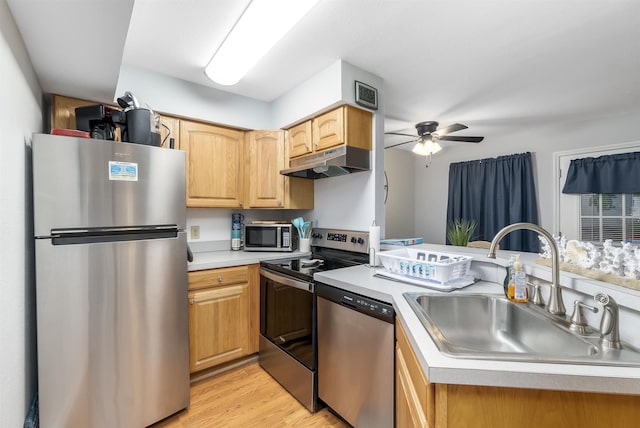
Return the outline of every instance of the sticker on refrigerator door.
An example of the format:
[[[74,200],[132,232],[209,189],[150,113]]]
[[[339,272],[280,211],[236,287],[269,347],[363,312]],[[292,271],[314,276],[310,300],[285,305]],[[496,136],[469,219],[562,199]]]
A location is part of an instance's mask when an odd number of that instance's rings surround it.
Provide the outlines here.
[[[109,180],[124,181],[138,181],[138,164],[136,163],[123,162],[113,161],[109,161]]]

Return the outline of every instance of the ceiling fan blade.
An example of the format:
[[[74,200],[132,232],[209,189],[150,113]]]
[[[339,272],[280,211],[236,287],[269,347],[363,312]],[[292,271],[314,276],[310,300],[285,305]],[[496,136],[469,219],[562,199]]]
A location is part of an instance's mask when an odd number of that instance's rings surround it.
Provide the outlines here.
[[[478,143],[482,141],[483,141],[484,137],[466,136],[444,136],[442,137],[436,137],[437,139],[445,141],[454,141],[463,142]]]
[[[414,134],[410,134],[397,132],[385,132],[384,135],[394,135],[407,136],[417,138],[418,136]]]
[[[421,139],[422,138],[418,138],[416,139],[407,141],[384,147],[386,149],[396,147],[402,145],[411,143],[420,141]]]
[[[455,123],[451,125],[441,129],[435,131],[434,133],[432,134],[438,137],[446,135],[450,133],[466,129],[468,128],[467,126],[459,123]]]

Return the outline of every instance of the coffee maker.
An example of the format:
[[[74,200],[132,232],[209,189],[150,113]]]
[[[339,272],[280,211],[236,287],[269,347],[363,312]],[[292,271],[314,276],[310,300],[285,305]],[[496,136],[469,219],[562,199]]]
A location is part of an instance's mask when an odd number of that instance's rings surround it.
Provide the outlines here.
[[[138,102],[134,95],[127,91],[124,96],[117,98],[118,104],[125,110],[121,110],[100,104],[76,108],[76,129],[89,132],[92,138],[115,140],[115,130],[118,126],[121,131],[121,141],[146,145],[161,146],[161,141],[159,128],[160,122],[159,116],[155,115],[150,109],[140,107]]]
[[[121,110],[115,109],[101,104],[79,107],[75,109],[76,117],[76,129],[83,131],[89,132],[92,138],[108,140],[115,140],[115,134],[116,126],[125,122],[125,116]]]

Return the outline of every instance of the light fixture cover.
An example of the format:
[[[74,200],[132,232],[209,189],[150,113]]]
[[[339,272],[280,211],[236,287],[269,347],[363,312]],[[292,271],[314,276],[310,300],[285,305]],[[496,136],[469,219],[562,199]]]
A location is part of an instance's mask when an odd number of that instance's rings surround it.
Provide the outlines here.
[[[412,150],[412,152],[421,155],[427,156],[438,152],[443,149],[438,143],[433,141],[429,139],[423,142],[417,143]]]
[[[320,0],[253,0],[244,12],[206,67],[205,72],[209,79],[221,85],[234,85],[319,1]]]

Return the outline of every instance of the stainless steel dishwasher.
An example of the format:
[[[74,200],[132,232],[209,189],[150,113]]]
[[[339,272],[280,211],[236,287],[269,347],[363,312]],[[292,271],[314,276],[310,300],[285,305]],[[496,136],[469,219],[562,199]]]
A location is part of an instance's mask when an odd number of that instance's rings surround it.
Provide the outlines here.
[[[394,426],[394,347],[395,343],[394,326],[394,311],[391,305],[353,293],[320,283],[316,283],[317,297],[318,377],[318,397],[350,424],[355,427],[379,427],[390,428]]]

